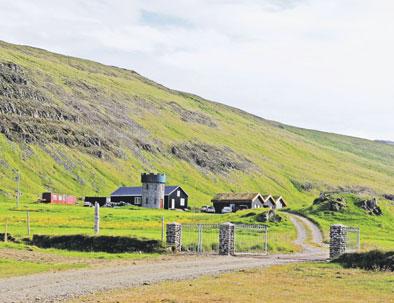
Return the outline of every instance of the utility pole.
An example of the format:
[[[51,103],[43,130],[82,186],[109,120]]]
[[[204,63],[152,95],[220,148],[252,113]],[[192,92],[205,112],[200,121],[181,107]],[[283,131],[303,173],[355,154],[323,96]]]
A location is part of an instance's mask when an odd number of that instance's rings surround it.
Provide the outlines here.
[[[19,170],[16,170],[16,188],[17,186],[16,191],[16,207],[19,208],[20,196],[21,195],[20,190],[20,174]]]
[[[162,216],[161,221],[161,240],[164,244],[164,233],[165,225],[164,216]]]
[[[4,242],[8,242],[8,217],[6,220],[5,226],[4,241]]]
[[[27,210],[27,230],[28,238],[30,239],[31,232],[30,231],[30,212],[31,211]]]
[[[95,202],[95,208],[94,206],[95,211],[94,216],[94,231],[97,236],[99,234],[100,226],[100,215],[99,213],[100,207],[99,203]]]

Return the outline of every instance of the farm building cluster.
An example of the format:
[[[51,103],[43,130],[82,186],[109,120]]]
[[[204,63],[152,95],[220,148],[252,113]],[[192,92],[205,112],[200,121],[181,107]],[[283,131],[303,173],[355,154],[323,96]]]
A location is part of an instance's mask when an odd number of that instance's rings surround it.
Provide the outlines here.
[[[185,210],[189,209],[188,204],[189,195],[180,185],[166,186],[166,175],[162,173],[155,174],[153,173],[141,173],[141,186],[131,186],[133,187],[122,186],[117,189],[108,197],[102,197],[86,196],[84,199],[85,206],[92,206],[97,202],[100,206],[111,207],[117,206],[132,205],[150,208],[167,209],[176,209]],[[225,208],[232,212],[245,209],[262,208],[269,208],[275,210],[287,207],[287,203],[281,196],[263,195],[257,192],[253,193],[218,193],[211,201],[213,205],[209,207],[214,213],[222,213]],[[68,195],[51,193],[43,193],[41,202],[57,204],[75,204],[77,200],[76,197]]]
[[[282,196],[263,195],[259,193],[220,193],[215,196],[211,201],[216,213],[222,212],[223,208],[228,207],[235,211],[246,209],[261,208],[279,209],[287,207],[287,203]]]

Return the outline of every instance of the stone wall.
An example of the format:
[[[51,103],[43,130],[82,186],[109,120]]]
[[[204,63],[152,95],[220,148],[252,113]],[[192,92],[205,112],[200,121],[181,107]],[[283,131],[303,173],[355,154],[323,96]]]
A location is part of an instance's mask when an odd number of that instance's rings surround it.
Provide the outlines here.
[[[234,224],[230,223],[225,223],[220,225],[219,240],[219,254],[222,255],[234,255],[235,253],[234,240],[235,232],[235,228]]]
[[[167,224],[166,234],[167,240],[167,245],[172,248],[174,252],[179,252],[181,251],[182,243],[182,225],[174,222],[175,223],[171,223]]]
[[[331,225],[330,230],[330,259],[334,259],[338,257],[346,252],[347,227],[343,225],[339,224],[334,224],[336,225]]]

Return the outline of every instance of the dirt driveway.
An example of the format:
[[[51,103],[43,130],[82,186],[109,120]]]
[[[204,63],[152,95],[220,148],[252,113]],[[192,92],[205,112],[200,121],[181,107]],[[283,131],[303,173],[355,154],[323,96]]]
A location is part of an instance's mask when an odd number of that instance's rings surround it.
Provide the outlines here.
[[[117,265],[92,269],[84,269],[61,272],[36,274],[28,276],[10,278],[0,280],[0,302],[6,303],[11,302],[57,302],[96,292],[120,288],[125,288],[167,280],[178,280],[194,278],[203,275],[216,274],[229,271],[297,262],[324,260],[328,255],[326,251],[314,246],[309,246],[306,242],[306,228],[312,231],[312,236],[316,231],[309,220],[306,224],[299,216],[292,215],[292,221],[298,232],[298,242],[304,249],[304,253],[288,255],[272,255],[261,257],[241,257],[209,256],[181,257],[163,261],[155,261],[151,263],[130,265]],[[313,240],[317,239],[315,234]]]

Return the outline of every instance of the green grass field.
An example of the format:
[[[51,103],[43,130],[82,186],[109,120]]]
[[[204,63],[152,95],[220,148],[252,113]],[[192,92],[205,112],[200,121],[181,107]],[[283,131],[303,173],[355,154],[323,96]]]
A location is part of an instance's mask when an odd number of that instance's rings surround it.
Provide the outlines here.
[[[136,207],[126,207],[122,208],[100,208],[100,235],[117,235],[160,240],[162,233],[162,216],[166,223],[174,222],[187,223],[215,224],[227,222],[256,224],[255,216],[245,216],[251,212],[258,214],[266,210],[240,211],[236,213],[222,215],[151,209]],[[27,218],[26,209],[30,209],[30,225],[32,234],[58,235],[77,234],[93,235],[93,221],[94,209],[80,206],[70,206],[32,203],[24,205],[17,210],[12,202],[0,204],[0,232],[4,232],[6,223],[8,220],[8,232],[14,236],[20,238],[27,237]],[[298,249],[292,242],[297,236],[291,223],[287,218],[287,214],[282,213],[284,220],[280,223],[268,223],[270,240],[269,251],[274,252],[292,252]],[[217,242],[216,238],[210,237],[212,241]],[[257,237],[253,234],[252,238]]]
[[[11,260],[4,259],[0,259],[0,278],[4,278],[16,276],[20,276],[30,274],[42,272],[55,271],[66,270],[76,268],[81,268],[78,266],[67,264],[52,264],[36,262],[27,262]]]
[[[249,270],[215,276],[205,276],[194,280],[161,282],[163,283],[125,290],[105,292],[86,296],[69,302],[104,302],[108,303],[115,302],[170,302],[175,303],[186,302],[190,303],[199,302],[237,303],[262,302],[278,303],[287,302],[294,302],[299,303],[308,302],[325,303],[329,302],[342,303],[354,303],[359,302],[384,303],[393,302],[393,289],[394,277],[392,273],[378,272],[370,272],[354,269],[344,269],[337,265],[327,264],[308,263],[278,266],[262,269]]]

